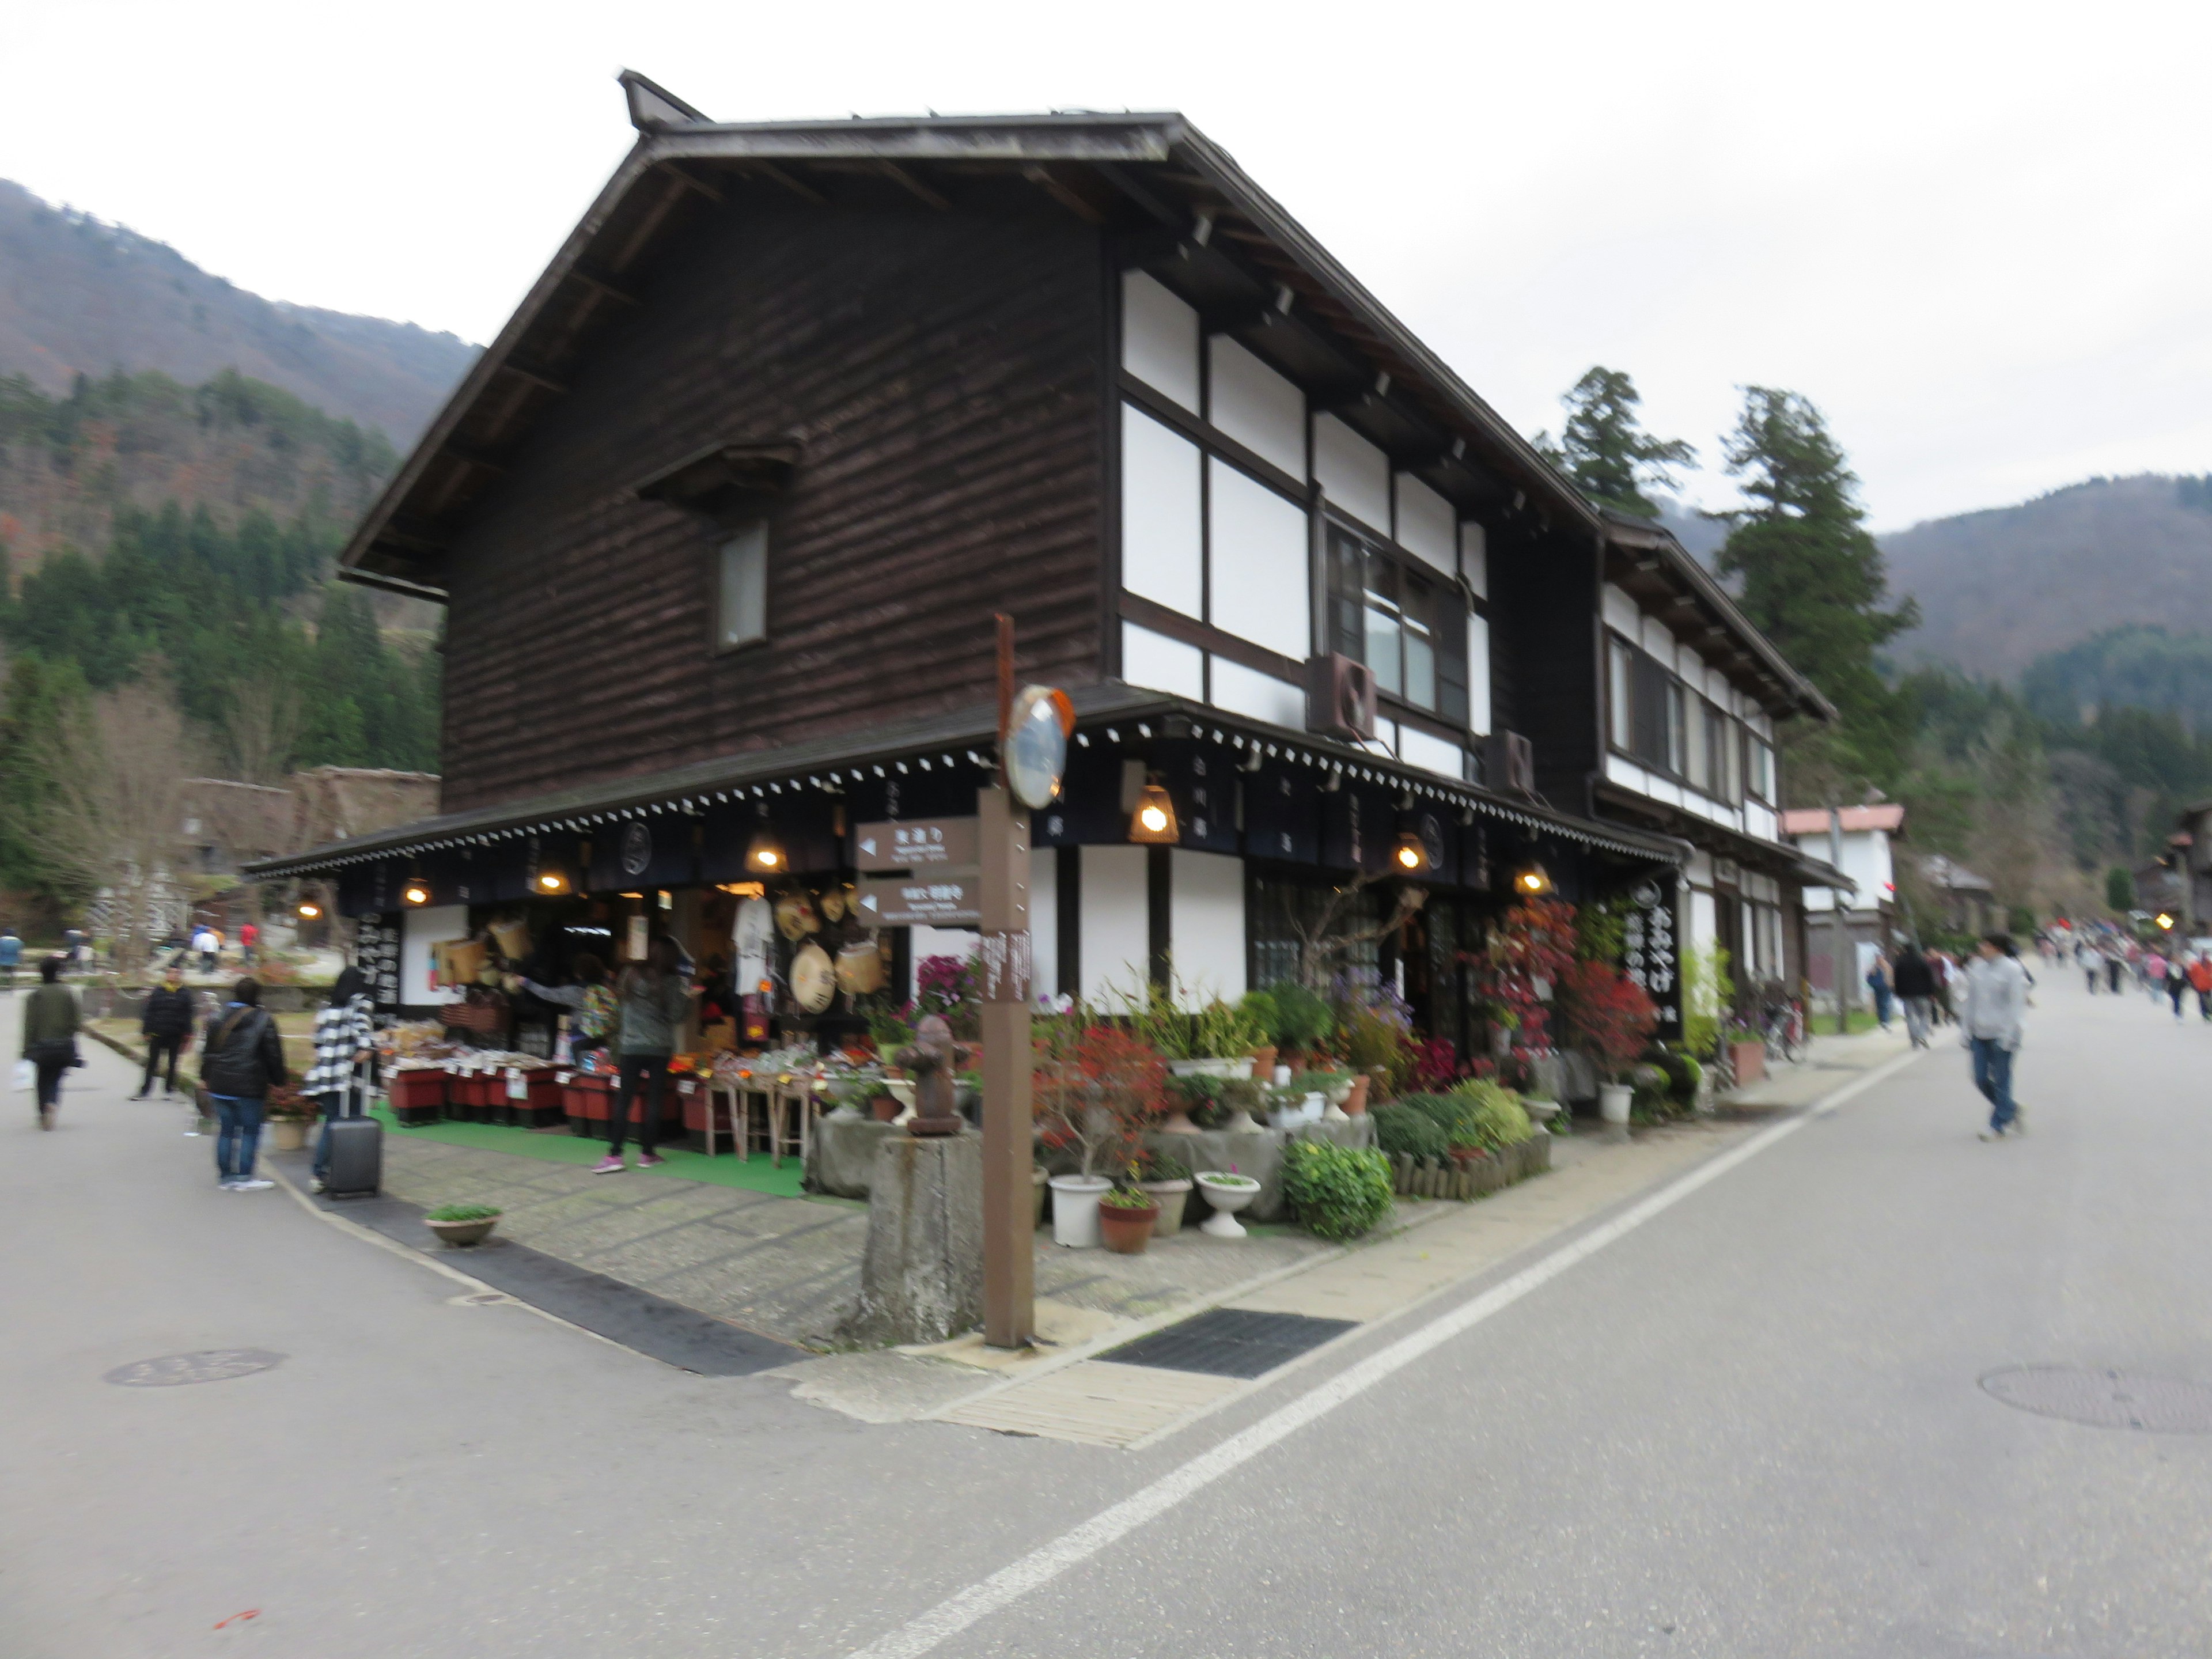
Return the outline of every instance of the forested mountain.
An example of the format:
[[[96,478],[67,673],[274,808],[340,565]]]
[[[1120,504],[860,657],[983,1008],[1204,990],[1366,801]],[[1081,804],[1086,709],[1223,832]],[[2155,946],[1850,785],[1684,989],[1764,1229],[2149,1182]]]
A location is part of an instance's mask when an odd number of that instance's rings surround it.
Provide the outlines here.
[[[2135,625],[2161,628],[2175,634],[2212,633],[2212,505],[2199,481],[2156,475],[2094,479],[2016,505],[1931,521],[1881,538],[1893,589],[1918,601],[1922,626],[1893,643],[1892,653],[1904,664],[1947,664],[1972,674],[2014,683],[2036,659],[2110,630]]]
[[[0,179],[0,375],[19,374],[50,394],[65,394],[79,378],[157,370],[186,384],[204,383],[228,369],[290,393],[334,417],[378,430],[403,448],[412,442],[473,359],[477,349],[454,337],[404,324],[270,301],[202,270],[166,245],[79,213],[46,204],[19,185]]]

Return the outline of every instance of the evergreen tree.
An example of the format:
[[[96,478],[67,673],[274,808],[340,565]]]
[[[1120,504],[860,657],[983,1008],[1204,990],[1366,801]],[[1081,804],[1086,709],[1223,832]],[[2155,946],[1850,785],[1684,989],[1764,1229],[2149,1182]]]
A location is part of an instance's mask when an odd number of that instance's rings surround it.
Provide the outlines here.
[[[1856,479],[1817,409],[1797,393],[1751,386],[1735,432],[1723,446],[1728,466],[1752,505],[1724,515],[1733,529],[1717,561],[1720,573],[1732,582],[1746,616],[1838,707],[1841,729],[1833,734],[1792,733],[1798,785],[1850,790],[1853,784],[1893,782],[1902,768],[1913,724],[1910,701],[1886,684],[1875,664],[1878,648],[1919,620],[1911,599],[1889,610],[1884,560],[1856,499]]]
[[[1645,520],[1659,517],[1659,507],[1644,493],[1646,483],[1670,489],[1674,482],[1671,469],[1693,461],[1695,447],[1682,440],[1660,440],[1643,431],[1638,412],[1642,399],[1628,374],[1594,365],[1560,400],[1569,413],[1557,444],[1543,433],[1535,441],[1546,455],[1598,505]]]

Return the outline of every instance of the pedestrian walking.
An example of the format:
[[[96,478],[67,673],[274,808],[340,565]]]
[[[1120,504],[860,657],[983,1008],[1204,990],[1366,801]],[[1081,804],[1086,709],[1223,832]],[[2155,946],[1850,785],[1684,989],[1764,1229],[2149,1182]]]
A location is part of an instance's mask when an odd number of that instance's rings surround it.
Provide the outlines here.
[[[2158,957],[2160,978],[2154,991],[2154,997],[2162,994],[2169,1000],[2176,1024],[2184,1020],[2183,999],[2189,988],[2185,964],[2179,956],[2172,958]]]
[[[595,955],[585,951],[574,957],[570,969],[575,983],[556,988],[523,977],[523,989],[541,1000],[570,1010],[568,1024],[568,1060],[581,1065],[585,1054],[604,1046],[614,1030],[617,1017],[616,1000],[602,963]]]
[[[2186,980],[2196,994],[2201,1018],[2212,1022],[2212,957],[2201,951],[2192,956],[2185,969]]]
[[[2101,965],[2100,955],[2085,940],[2077,945],[2075,956],[2077,964],[2083,969],[2086,977],[2086,988],[2090,994],[2094,995],[2098,990]]]
[[[2107,951],[2106,962],[2109,993],[2118,995],[2121,989],[2121,979],[2126,963],[2123,953],[2116,949]]]
[[[268,1090],[287,1081],[281,1038],[274,1018],[259,1006],[261,987],[256,980],[246,976],[236,981],[226,1006],[208,1021],[203,1042],[202,1082],[214,1103],[219,1124],[216,1151],[220,1186],[229,1190],[260,1190],[274,1184],[254,1175]]]
[[[197,1008],[193,994],[185,987],[183,969],[173,963],[164,971],[162,983],[149,994],[142,1013],[141,1033],[146,1053],[144,1073],[140,1090],[131,1098],[143,1101],[150,1096],[156,1076],[163,1072],[166,1061],[165,1097],[173,1098],[178,1093],[177,1067],[182,1053],[190,1047]]]
[[[21,963],[23,948],[22,942],[12,927],[0,928],[0,988],[10,993],[15,989],[16,972]]]
[[[238,935],[242,964],[250,967],[255,964],[257,957],[257,949],[260,935],[258,925],[249,921],[240,926]]]
[[[1965,1003],[1961,1016],[1964,1042],[1972,1054],[1973,1083],[1992,1106],[1990,1125],[1980,1135],[1985,1141],[2025,1132],[2025,1120],[2013,1096],[2013,1066],[2022,1039],[2027,986],[2026,975],[2006,935],[1992,933],[1979,941],[1977,957],[1966,971]]]
[[[1935,1006],[1939,1023],[1950,1025],[1957,1022],[1955,991],[1960,977],[1960,971],[1953,957],[1947,951],[1930,952],[1930,963],[1935,981]]]
[[[40,963],[40,985],[27,1000],[23,1009],[21,1057],[34,1067],[36,1111],[40,1129],[50,1130],[54,1127],[61,1078],[67,1070],[82,1064],[76,1040],[82,1025],[82,1012],[76,994],[59,982],[64,959],[57,954]]]
[[[199,957],[201,970],[204,974],[212,975],[216,970],[216,937],[211,927],[204,923],[196,929],[192,938],[191,949]]]
[[[1890,965],[1884,955],[1877,951],[1865,976],[1865,982],[1871,994],[1879,1027],[1887,1030],[1893,1015],[1893,982]]]
[[[1908,1036],[1913,1048],[1929,1048],[1936,977],[1929,961],[1915,942],[1909,942],[1899,954],[1893,969],[1893,988],[1902,1006]]]
[[[313,1060],[302,1084],[302,1091],[318,1098],[325,1117],[311,1168],[313,1190],[319,1194],[325,1188],[331,1160],[332,1125],[342,1117],[359,1117],[366,1115],[366,1073],[363,1064],[369,1058],[374,1032],[368,977],[356,967],[349,965],[338,975],[328,1001],[318,1011],[313,1029]]]
[[[625,969],[616,987],[620,1023],[616,1045],[621,1078],[620,1098],[611,1114],[609,1153],[594,1169],[594,1173],[617,1173],[625,1169],[623,1154],[629,1114],[642,1094],[645,1098],[638,1133],[640,1169],[664,1163],[655,1150],[668,1061],[674,1053],[677,1028],[690,1011],[690,992],[675,943],[665,936],[652,939],[645,963]]]

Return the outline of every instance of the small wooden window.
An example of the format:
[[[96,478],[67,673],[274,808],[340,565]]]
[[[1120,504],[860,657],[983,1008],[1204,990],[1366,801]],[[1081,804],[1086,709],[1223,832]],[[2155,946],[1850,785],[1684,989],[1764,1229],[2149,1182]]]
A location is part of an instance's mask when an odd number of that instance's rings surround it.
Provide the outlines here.
[[[766,523],[757,521],[738,528],[720,547],[718,578],[718,645],[726,650],[766,638],[769,536]]]

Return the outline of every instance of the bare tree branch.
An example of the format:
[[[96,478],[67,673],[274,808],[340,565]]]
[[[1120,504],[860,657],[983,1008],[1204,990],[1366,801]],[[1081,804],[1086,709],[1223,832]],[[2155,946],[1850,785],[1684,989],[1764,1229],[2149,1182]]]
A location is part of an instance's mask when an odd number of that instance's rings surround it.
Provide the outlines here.
[[[1427,889],[1409,885],[1399,889],[1389,919],[1376,925],[1347,927],[1343,925],[1347,911],[1363,891],[1389,876],[1363,872],[1334,891],[1310,926],[1293,919],[1290,926],[1299,944],[1301,978],[1308,988],[1324,994],[1330,988],[1339,963],[1361,946],[1395,933],[1426,903]]]

